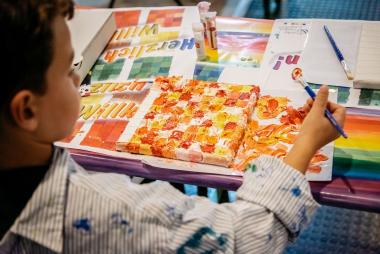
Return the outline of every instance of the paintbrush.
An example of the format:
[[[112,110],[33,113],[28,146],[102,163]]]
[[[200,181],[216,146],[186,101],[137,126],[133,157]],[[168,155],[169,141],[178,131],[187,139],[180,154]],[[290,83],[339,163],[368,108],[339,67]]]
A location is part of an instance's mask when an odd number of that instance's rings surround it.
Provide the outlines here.
[[[315,92],[312,89],[304,79],[303,80],[302,73],[302,69],[298,68],[295,68],[292,72],[292,78],[300,83],[313,100],[315,100],[316,96]],[[342,128],[333,116],[331,112],[327,109],[325,109],[325,115],[331,123],[341,135],[345,138],[347,138],[347,136]]]

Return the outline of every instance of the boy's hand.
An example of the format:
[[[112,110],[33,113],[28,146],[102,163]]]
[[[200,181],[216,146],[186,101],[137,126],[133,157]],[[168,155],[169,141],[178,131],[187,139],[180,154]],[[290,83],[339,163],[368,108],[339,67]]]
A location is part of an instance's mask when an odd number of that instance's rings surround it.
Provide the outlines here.
[[[345,120],[346,112],[345,107],[339,105],[328,101],[328,96],[329,92],[327,86],[322,86],[319,90],[316,97],[315,102],[310,98],[304,106],[303,109],[308,113],[306,117],[303,122],[299,137],[308,140],[309,145],[313,147],[315,151],[319,150],[320,148],[334,140],[340,136],[339,132],[336,129],[331,123],[325,116],[324,113],[326,108],[330,111],[341,127],[343,128]]]
[[[327,107],[342,128],[343,127],[346,114],[345,108],[335,103],[328,102],[328,86],[322,86],[318,92],[315,101],[309,99],[303,108],[308,113],[303,122],[300,133],[298,136],[294,145],[287,156],[284,161],[288,164],[302,173],[305,173],[311,159],[320,148],[339,137],[339,133],[325,116],[324,112]]]

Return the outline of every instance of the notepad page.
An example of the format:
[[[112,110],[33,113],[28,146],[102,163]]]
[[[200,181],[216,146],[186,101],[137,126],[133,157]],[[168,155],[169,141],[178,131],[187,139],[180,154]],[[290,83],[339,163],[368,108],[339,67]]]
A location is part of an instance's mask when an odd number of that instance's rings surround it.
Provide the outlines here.
[[[352,87],[353,82],[348,80],[345,72],[331,44],[328,39],[323,27],[325,25],[327,26],[332,34],[349,67],[353,73],[355,73],[361,33],[362,29],[362,24],[360,21],[346,20],[336,20],[319,19],[315,20],[312,20],[312,26],[306,46],[303,52],[298,66],[304,70],[304,77],[306,81],[311,83],[332,85],[337,86]]]
[[[380,22],[365,22],[362,27],[362,31],[359,48],[358,56],[358,60],[355,78],[354,85],[355,87],[360,88],[366,87],[367,88],[376,88],[380,89],[380,29]]]

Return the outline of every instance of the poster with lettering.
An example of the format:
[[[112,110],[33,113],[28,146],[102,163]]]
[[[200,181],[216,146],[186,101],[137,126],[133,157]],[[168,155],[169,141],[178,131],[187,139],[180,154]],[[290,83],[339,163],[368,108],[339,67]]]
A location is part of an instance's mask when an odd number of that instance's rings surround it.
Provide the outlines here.
[[[180,75],[186,77],[192,77],[196,60],[195,47],[192,32],[192,23],[200,21],[197,7],[166,7],[152,8],[121,8],[114,11],[117,26],[117,30],[104,51],[100,56],[81,86],[82,104],[79,118],[72,134],[57,144],[66,147],[121,156],[115,149],[115,144],[122,133],[136,116],[144,101],[149,94],[151,85],[149,81],[157,76]],[[124,157],[129,157],[125,152]]]
[[[89,83],[98,82],[121,82],[126,80],[139,79],[151,79],[157,76],[179,75],[191,77],[196,62],[195,45],[192,30],[192,23],[200,21],[197,7],[163,7],[161,8],[141,8],[115,9],[115,17],[118,28],[104,52],[99,58],[92,69]]]
[[[142,103],[149,93],[151,83],[142,81],[125,81],[127,82],[109,83],[95,83],[81,88],[82,99],[81,100],[81,106],[79,118],[71,135],[56,144],[61,146],[104,153],[108,151],[116,151],[115,144],[124,130],[135,116]]]

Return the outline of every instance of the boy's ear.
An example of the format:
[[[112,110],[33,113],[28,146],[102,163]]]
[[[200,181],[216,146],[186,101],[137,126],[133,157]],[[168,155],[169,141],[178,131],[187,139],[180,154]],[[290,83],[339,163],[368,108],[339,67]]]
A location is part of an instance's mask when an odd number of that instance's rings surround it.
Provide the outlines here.
[[[14,122],[19,127],[27,131],[33,131],[38,127],[37,110],[36,95],[31,92],[32,91],[26,90],[21,90],[15,95],[11,101],[10,106],[10,112]]]

